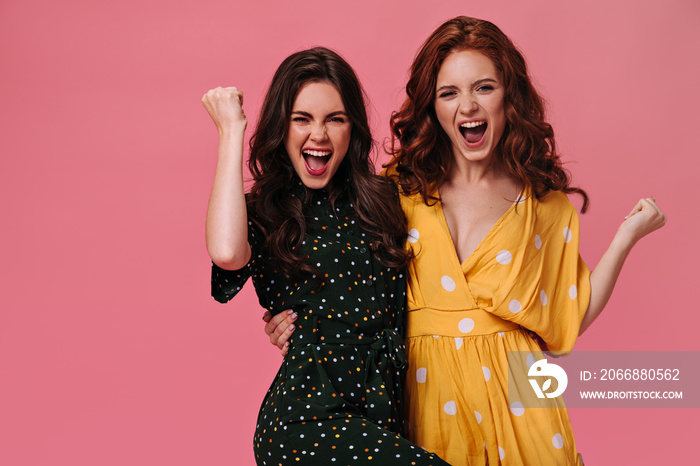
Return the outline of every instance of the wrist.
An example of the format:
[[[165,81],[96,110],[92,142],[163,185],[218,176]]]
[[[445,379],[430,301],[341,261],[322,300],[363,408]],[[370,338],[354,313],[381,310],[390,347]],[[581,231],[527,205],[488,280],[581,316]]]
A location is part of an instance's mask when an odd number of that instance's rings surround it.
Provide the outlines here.
[[[246,126],[244,122],[243,124],[236,124],[224,127],[219,128],[219,134],[220,140],[233,140],[237,141],[243,138],[245,133]]]
[[[611,243],[610,249],[614,250],[627,256],[631,250],[638,240],[638,238],[626,231],[621,230],[617,232]]]

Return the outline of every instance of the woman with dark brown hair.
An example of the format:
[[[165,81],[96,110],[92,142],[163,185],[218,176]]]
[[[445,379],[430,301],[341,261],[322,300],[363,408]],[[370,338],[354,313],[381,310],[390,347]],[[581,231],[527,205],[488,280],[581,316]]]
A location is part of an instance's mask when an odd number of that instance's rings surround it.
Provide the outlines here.
[[[351,67],[333,51],[319,47],[292,54],[279,66],[266,95],[260,119],[250,143],[249,167],[255,180],[249,195],[244,195],[242,169],[245,117],[242,107],[243,93],[235,88],[212,89],[202,99],[220,134],[218,162],[207,215],[207,248],[213,262],[212,294],[219,302],[228,302],[251,276],[261,305],[274,315],[290,308],[297,318],[296,332],[285,359],[261,406],[254,441],[256,460],[259,465],[298,464],[400,464],[445,465],[443,461],[399,436],[402,425],[401,374],[406,368],[401,332],[405,293],[405,268],[411,256],[403,249],[406,227],[395,184],[375,174],[370,158],[372,146],[362,89]]]
[[[609,298],[626,257],[639,239],[664,225],[665,217],[652,198],[641,199],[623,223],[592,274],[580,257],[578,214],[565,195],[581,194],[584,212],[589,205],[585,191],[572,186],[558,154],[552,127],[546,122],[543,102],[531,82],[523,56],[503,32],[488,21],[459,16],[442,24],[424,43],[412,64],[405,103],[391,118],[393,157],[385,173],[400,186],[401,202],[408,221],[408,246],[414,257],[409,267],[406,340],[409,365],[405,386],[409,439],[456,465],[581,465],[567,413],[560,398],[546,400],[546,404],[532,404],[532,389],[527,382],[528,368],[544,357],[537,341],[529,336],[527,331],[537,333],[543,347],[551,351],[570,352],[577,338],[599,315]],[[287,321],[277,318],[265,327],[280,346],[290,333]]]

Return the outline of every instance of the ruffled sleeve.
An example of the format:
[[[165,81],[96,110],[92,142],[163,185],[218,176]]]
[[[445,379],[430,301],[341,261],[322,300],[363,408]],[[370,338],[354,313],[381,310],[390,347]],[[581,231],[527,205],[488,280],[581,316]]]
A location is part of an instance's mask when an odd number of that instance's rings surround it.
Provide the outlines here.
[[[261,249],[263,243],[262,234],[256,226],[249,219],[248,224],[248,242],[251,248],[251,257],[249,261],[243,268],[236,270],[224,270],[212,262],[211,289],[212,298],[221,303],[225,303],[229,301],[242,289],[248,278],[255,274]]]

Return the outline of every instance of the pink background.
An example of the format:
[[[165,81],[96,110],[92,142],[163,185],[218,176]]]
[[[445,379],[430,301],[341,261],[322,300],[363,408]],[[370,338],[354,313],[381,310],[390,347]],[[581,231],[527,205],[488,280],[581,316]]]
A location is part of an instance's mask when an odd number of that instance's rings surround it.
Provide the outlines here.
[[[641,242],[630,257],[606,312],[576,347],[591,350],[700,350],[696,334],[700,322],[696,282],[698,277],[697,150],[699,90],[700,4],[696,0],[610,1],[433,2],[383,1],[168,1],[6,0],[0,4],[0,197],[3,216],[0,249],[0,464],[13,466],[58,465],[253,465],[252,440],[257,410],[281,358],[262,333],[261,311],[250,286],[232,303],[223,307],[209,298],[209,262],[204,245],[204,216],[216,158],[217,134],[199,100],[205,90],[220,85],[235,85],[246,91],[246,114],[255,122],[265,87],[279,62],[290,53],[316,44],[338,49],[357,70],[372,101],[372,121],[378,141],[388,136],[388,114],[399,105],[408,67],[419,45],[440,22],[462,13],[488,19],[499,25],[525,52],[535,79],[548,100],[560,147],[577,184],[589,191],[593,209],[582,217],[582,254],[593,267],[621,221],[639,197],[654,195],[669,217],[668,226]],[[650,465],[696,460],[698,409],[580,409],[571,412],[579,450],[590,465]]]

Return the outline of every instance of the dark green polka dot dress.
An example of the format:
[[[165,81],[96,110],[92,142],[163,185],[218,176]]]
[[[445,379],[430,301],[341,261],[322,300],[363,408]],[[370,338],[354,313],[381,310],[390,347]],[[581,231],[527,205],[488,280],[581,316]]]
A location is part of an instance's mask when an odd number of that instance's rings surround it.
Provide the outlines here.
[[[249,241],[252,251],[251,261],[238,271],[227,271],[213,265],[212,294],[219,302],[228,302],[251,276],[261,305],[274,314],[293,308],[299,314],[289,350],[264,400],[259,414],[254,441],[256,460],[259,465],[291,465],[314,464],[360,465],[369,464],[443,465],[448,464],[400,436],[402,423],[401,374],[407,368],[402,336],[402,316],[405,299],[406,279],[404,271],[383,266],[372,255],[369,248],[369,238],[359,225],[353,206],[347,201],[338,201],[332,206],[324,190],[312,191],[305,207],[308,229],[300,252],[309,257],[308,262],[320,272],[316,275],[306,274],[297,279],[288,279],[263,250],[263,238],[259,229],[249,222]],[[300,185],[294,194],[306,197],[305,188]]]

